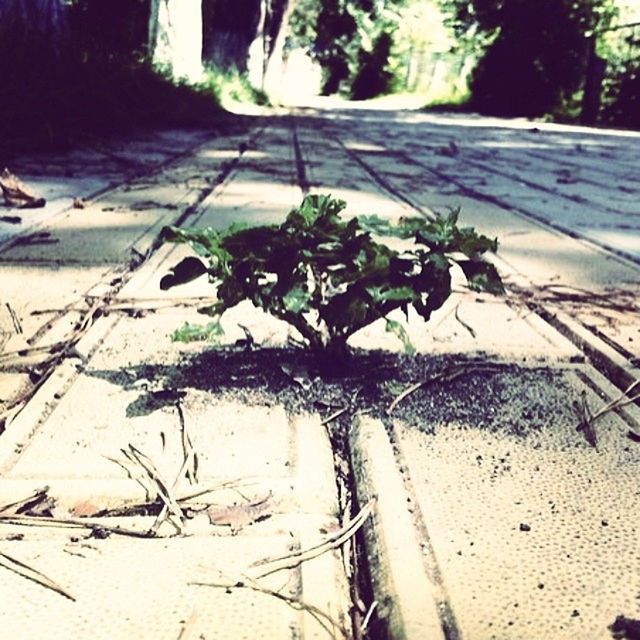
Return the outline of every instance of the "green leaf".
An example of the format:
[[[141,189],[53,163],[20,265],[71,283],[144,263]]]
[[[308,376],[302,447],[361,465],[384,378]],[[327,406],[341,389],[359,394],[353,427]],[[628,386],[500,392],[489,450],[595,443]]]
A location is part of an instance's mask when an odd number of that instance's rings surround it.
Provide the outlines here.
[[[411,355],[415,354],[415,348],[411,342],[405,327],[401,323],[391,319],[385,318],[386,321],[385,330],[397,336],[403,344],[404,348],[406,354]]]
[[[360,228],[365,231],[381,236],[397,237],[404,239],[414,237],[417,231],[423,229],[427,223],[426,219],[417,217],[401,218],[396,223],[380,217],[376,215],[370,215],[368,216],[359,216],[358,221]]]
[[[169,274],[165,275],[160,282],[160,289],[167,290],[175,286],[190,282],[207,272],[207,268],[198,258],[192,257],[186,257],[171,269]]]
[[[321,193],[306,196],[300,206],[292,210],[282,224],[256,227],[234,224],[226,230],[167,228],[162,235],[167,241],[187,243],[202,260],[192,257],[181,262],[160,281],[163,289],[186,282],[206,272],[217,289],[217,303],[200,311],[214,317],[214,322],[203,329],[182,328],[182,339],[200,339],[220,332],[219,318],[227,310],[246,300],[294,326],[314,349],[345,351],[348,336],[384,316],[387,329],[399,337],[408,352],[412,350],[404,326],[386,318],[391,311],[398,309],[407,314],[411,305],[426,321],[451,295],[451,266],[459,262],[472,288],[501,293],[502,285],[496,269],[482,259],[482,254],[496,249],[498,243],[470,229],[457,227],[458,210],[431,220],[416,218],[401,219],[396,224],[374,216],[352,218],[347,222],[339,216],[346,204]],[[401,252],[373,239],[372,233],[415,239],[413,245],[404,242]]]
[[[416,294],[412,288],[408,287],[384,288],[386,287],[367,287],[366,290],[372,297],[375,302],[380,302],[401,301],[412,302]]]
[[[505,293],[504,287],[500,277],[495,267],[491,264],[487,262],[472,260],[458,262],[466,277],[470,288],[477,291],[484,291],[496,295],[501,295]]]
[[[287,217],[287,221],[294,224],[309,227],[315,224],[319,219],[324,218],[331,222],[346,206],[346,202],[339,200],[334,200],[329,195],[312,194],[305,196],[299,208],[291,211]]]
[[[225,333],[218,319],[205,325],[196,325],[185,322],[183,326],[173,332],[171,339],[175,342],[182,342],[186,343],[202,341],[214,341]]]
[[[308,304],[312,297],[310,293],[301,287],[295,287],[287,292],[282,300],[285,308],[289,311],[296,314],[302,313],[308,311]]]

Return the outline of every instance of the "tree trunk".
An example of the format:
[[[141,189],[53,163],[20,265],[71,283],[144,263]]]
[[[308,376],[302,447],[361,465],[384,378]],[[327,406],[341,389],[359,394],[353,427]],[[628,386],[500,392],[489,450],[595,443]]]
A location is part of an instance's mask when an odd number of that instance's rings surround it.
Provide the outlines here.
[[[153,62],[158,67],[165,70],[176,79],[184,79],[191,82],[197,82],[202,77],[202,47],[203,39],[202,0],[152,0],[150,8],[149,33],[149,48]]]
[[[4,44],[11,43],[12,48],[17,47],[17,52],[14,48],[13,53],[19,55],[23,47],[28,48],[33,44],[35,49],[43,49],[42,55],[59,55],[67,35],[67,18],[65,9],[60,0],[1,0],[0,5],[0,37]],[[32,62],[36,62],[41,51],[34,51]]]
[[[236,69],[241,72],[246,71],[249,48],[257,34],[261,19],[261,0],[204,0],[203,8],[204,30],[204,37],[203,60],[207,63],[225,70]]]
[[[284,72],[284,46],[286,37],[288,17],[290,12],[291,4],[288,0],[262,0],[261,22],[258,31],[249,51],[249,78],[254,87],[268,91],[273,95],[281,83],[281,79]]]
[[[259,82],[253,82],[259,87],[262,83],[262,79],[266,74],[269,61],[277,47],[290,0],[204,0],[203,8],[204,26],[204,42],[203,61],[226,70],[236,69],[241,72],[247,72],[251,57],[252,79],[259,76]]]

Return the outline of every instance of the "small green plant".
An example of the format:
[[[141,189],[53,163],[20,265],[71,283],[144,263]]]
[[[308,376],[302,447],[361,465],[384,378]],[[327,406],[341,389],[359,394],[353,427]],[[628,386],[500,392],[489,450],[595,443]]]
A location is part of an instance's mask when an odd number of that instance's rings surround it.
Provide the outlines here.
[[[205,78],[199,86],[199,89],[203,92],[208,92],[217,98],[221,104],[226,105],[232,102],[253,104],[260,105],[269,105],[269,98],[265,92],[253,87],[246,76],[235,69],[228,70],[224,70],[214,66],[208,66],[205,72]]]
[[[421,218],[403,219],[395,226],[373,215],[344,221],[339,215],[346,203],[324,195],[308,195],[297,209],[292,210],[282,224],[249,228],[236,224],[223,231],[208,228],[191,230],[172,227],[164,228],[164,240],[190,244],[198,257],[186,257],[161,279],[160,287],[165,290],[190,281],[206,273],[217,288],[218,303],[200,310],[214,318],[204,333],[217,334],[222,314],[245,299],[296,328],[310,348],[332,358],[343,358],[348,354],[347,340],[356,331],[380,319],[385,319],[387,330],[397,335],[409,351],[411,347],[404,325],[388,317],[393,310],[400,309],[406,314],[411,305],[425,320],[446,301],[451,292],[451,268],[455,263],[463,270],[470,288],[498,294],[503,292],[502,282],[494,266],[483,259],[483,254],[497,250],[497,241],[477,234],[472,228],[458,228],[458,211],[432,221]],[[372,234],[392,235],[415,240],[406,250],[397,251],[373,239]]]

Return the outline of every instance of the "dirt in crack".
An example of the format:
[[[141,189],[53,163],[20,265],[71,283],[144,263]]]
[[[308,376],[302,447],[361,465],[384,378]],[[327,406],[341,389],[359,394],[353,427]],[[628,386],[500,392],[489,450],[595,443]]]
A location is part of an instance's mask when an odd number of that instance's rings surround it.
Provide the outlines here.
[[[325,367],[321,377],[318,361],[311,353],[294,349],[247,349],[234,347],[210,349],[198,354],[188,354],[177,364],[150,363],[119,370],[98,370],[89,368],[85,373],[140,393],[127,409],[128,416],[147,414],[174,403],[176,394],[188,389],[206,391],[221,400],[235,400],[250,405],[282,405],[290,415],[317,411],[325,421],[334,444],[341,450],[347,449],[346,434],[352,415],[360,410],[385,421],[396,418],[429,432],[449,422],[463,422],[469,427],[524,436],[543,427],[545,416],[552,412],[555,416],[573,420],[576,412],[567,399],[567,393],[575,393],[564,381],[562,370],[543,365],[528,367],[488,360],[481,353],[473,356],[455,354],[407,356],[385,352],[356,351],[347,362],[328,374]],[[499,408],[516,403],[521,410],[516,416],[512,410],[507,417]],[[141,381],[154,381],[147,390]]]

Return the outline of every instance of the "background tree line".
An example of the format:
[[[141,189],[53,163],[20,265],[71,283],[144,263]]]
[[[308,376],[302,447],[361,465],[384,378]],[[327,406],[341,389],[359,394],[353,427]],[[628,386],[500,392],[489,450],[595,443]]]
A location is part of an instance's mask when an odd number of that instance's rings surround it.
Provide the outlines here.
[[[211,123],[222,111],[219,104],[221,94],[230,89],[256,99],[260,97],[244,78],[250,46],[257,37],[262,37],[267,57],[284,20],[287,0],[161,0],[0,0],[0,149],[11,150],[34,146],[58,145],[82,136],[107,134],[136,127]],[[168,21],[187,4],[201,12],[201,33],[181,34],[200,48],[198,56],[210,70],[202,75],[194,86],[170,73],[171,69],[159,69],[154,58],[155,51],[171,34],[159,32],[160,9],[169,13]]]
[[[340,93],[355,99],[366,98],[383,93],[411,88],[406,81],[411,60],[407,53],[418,40],[434,42],[437,25],[415,9],[438,5],[444,16],[444,24],[450,32],[449,51],[461,60],[473,59],[474,66],[469,78],[469,95],[464,107],[487,114],[503,116],[553,117],[557,119],[580,120],[582,113],[590,110],[584,99],[596,100],[588,121],[633,126],[640,126],[640,30],[618,28],[623,20],[616,0],[325,0],[297,0],[291,19],[292,44],[306,48],[324,70],[323,94]],[[424,23],[409,30],[406,24],[422,18]]]
[[[182,123],[209,117],[216,109],[215,101],[230,73],[246,88],[245,77],[250,50],[259,42],[264,68],[277,53],[276,43],[287,33],[285,51],[304,48],[323,70],[322,92],[361,99],[392,92],[414,90],[422,77],[423,85],[433,81],[433,64],[427,65],[425,56],[449,62],[451,85],[468,74],[469,95],[464,108],[501,116],[543,116],[576,121],[587,112],[594,122],[640,127],[640,29],[618,29],[625,18],[617,9],[623,0],[188,0],[201,13],[201,60],[212,69],[222,70],[223,80],[213,71],[202,78],[196,91],[154,70],[154,19],[159,7],[180,7],[180,0],[4,0],[0,4],[0,141],[27,131],[26,139],[59,141],[80,132],[110,131],[143,124]]]

